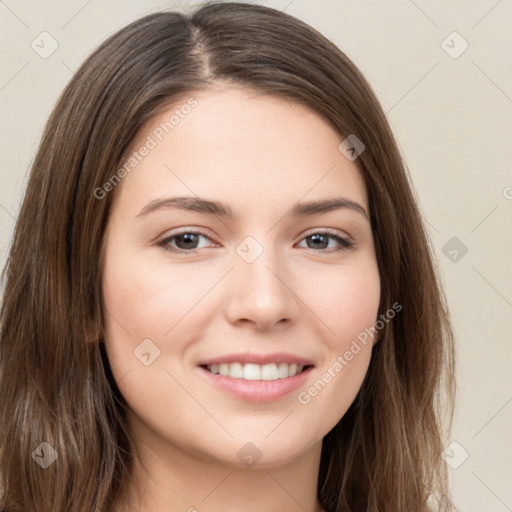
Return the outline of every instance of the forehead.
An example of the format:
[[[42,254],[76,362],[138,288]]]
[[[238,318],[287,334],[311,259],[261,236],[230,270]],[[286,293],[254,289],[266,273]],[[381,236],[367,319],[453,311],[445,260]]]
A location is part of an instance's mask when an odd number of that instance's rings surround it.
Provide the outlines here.
[[[211,86],[204,91],[192,91],[182,96],[145,124],[132,143],[129,155],[139,154],[131,172],[124,178],[117,191],[120,201],[139,206],[142,198],[151,199],[167,194],[222,198],[236,208],[260,208],[262,203],[295,203],[302,199],[342,195],[361,203],[367,208],[366,192],[363,179],[357,165],[345,157],[338,148],[343,138],[320,116],[308,107],[293,101],[237,87],[219,88]]]

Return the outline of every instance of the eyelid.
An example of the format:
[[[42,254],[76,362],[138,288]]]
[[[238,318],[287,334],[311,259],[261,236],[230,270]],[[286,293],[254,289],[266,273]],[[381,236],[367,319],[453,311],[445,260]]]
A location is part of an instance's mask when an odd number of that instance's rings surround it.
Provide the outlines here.
[[[327,234],[339,237],[345,239],[350,242],[355,244],[355,241],[347,232],[330,228],[313,228],[307,231],[301,236],[301,240],[306,237],[310,236],[314,234]]]

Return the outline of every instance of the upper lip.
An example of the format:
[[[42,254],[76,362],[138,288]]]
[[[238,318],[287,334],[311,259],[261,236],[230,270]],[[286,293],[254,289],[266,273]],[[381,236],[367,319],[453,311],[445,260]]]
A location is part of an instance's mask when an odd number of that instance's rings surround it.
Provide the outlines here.
[[[199,366],[203,366],[207,365],[239,362],[243,364],[247,364],[251,363],[261,365],[276,363],[283,363],[302,365],[304,366],[313,365],[312,361],[306,358],[289,353],[284,352],[280,352],[265,354],[247,352],[245,353],[234,353],[203,360],[199,362]]]

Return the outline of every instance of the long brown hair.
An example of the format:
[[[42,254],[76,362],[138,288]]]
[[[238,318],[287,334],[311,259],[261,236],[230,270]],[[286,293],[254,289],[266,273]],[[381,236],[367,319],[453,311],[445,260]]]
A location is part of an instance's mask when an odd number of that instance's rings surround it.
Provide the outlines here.
[[[315,110],[340,134],[340,141],[352,134],[366,145],[356,162],[366,182],[381,285],[380,315],[398,302],[403,310],[387,323],[374,349],[368,373],[352,406],[323,441],[318,483],[318,500],[328,512],[419,512],[452,510],[443,458],[443,405],[447,427],[451,425],[454,389],[454,357],[453,338],[443,292],[436,274],[434,258],[409,177],[383,112],[367,81],[347,56],[321,34],[291,15],[260,5],[222,2],[205,4],[192,13],[164,12],[144,16],[110,37],[83,64],[63,92],[47,124],[31,172],[3,276],[5,287],[0,319],[0,400],[3,410],[0,421],[0,507],[9,512],[109,511],[128,479],[135,449],[125,422],[125,403],[110,372],[102,341],[106,314],[102,300],[102,277],[104,234],[115,191],[95,195],[123,164],[131,143],[143,124],[181,96],[206,88],[212,81],[225,82],[299,102]],[[36,457],[54,455],[58,459],[43,470]]]

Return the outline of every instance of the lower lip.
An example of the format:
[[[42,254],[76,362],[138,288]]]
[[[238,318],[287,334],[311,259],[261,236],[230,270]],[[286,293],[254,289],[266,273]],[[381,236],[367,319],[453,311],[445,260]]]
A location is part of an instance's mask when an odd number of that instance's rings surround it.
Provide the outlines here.
[[[237,379],[226,376],[214,374],[202,367],[198,367],[200,373],[212,383],[216,387],[240,398],[255,402],[268,402],[277,400],[283,397],[297,389],[306,381],[313,368],[312,366],[294,376],[270,381]]]

